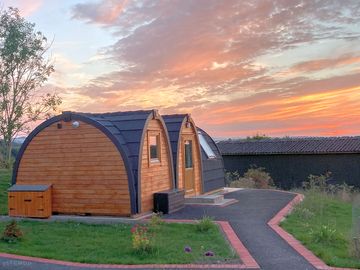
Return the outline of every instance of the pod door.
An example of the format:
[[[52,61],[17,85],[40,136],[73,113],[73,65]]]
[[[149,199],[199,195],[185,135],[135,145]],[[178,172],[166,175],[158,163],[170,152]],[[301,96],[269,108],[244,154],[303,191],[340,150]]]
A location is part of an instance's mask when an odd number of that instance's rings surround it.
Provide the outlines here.
[[[195,175],[193,157],[194,157],[193,152],[194,146],[193,137],[191,136],[183,136],[183,156],[184,180],[184,184],[186,195],[191,195],[195,193]]]

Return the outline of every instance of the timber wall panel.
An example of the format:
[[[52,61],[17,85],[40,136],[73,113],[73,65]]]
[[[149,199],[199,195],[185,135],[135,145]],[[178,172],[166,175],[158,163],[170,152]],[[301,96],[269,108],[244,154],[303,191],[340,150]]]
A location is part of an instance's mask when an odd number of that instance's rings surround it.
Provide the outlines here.
[[[53,124],[39,132],[30,142],[21,159],[16,180],[16,184],[52,184],[52,206],[54,212],[74,214],[83,214],[88,213],[98,215],[130,215],[130,200],[126,170],[121,155],[115,146],[103,132],[89,124],[80,121],[80,125],[77,129],[72,127],[71,122],[62,122],[62,129],[57,129],[57,123]]]
[[[172,182],[170,170],[172,165],[170,164],[169,149],[170,146],[167,144],[167,140],[165,136],[165,131],[162,126],[159,120],[154,119],[149,121],[148,130],[160,132],[161,153],[160,155],[161,159],[160,163],[153,163],[149,164],[148,149],[148,138],[147,133],[144,139],[142,154],[141,173],[141,212],[152,211],[153,207],[153,193],[160,191],[168,190],[172,188]]]

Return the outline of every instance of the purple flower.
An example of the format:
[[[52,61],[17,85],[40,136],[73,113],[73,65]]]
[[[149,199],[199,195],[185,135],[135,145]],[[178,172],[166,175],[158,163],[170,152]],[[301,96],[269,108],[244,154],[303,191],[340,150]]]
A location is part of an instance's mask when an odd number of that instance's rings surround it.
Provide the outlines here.
[[[192,252],[192,248],[189,246],[185,246],[184,250],[187,254],[188,253]]]
[[[207,251],[207,253],[206,251],[204,255],[207,256],[212,256],[210,257],[214,256],[214,252],[210,251]]]

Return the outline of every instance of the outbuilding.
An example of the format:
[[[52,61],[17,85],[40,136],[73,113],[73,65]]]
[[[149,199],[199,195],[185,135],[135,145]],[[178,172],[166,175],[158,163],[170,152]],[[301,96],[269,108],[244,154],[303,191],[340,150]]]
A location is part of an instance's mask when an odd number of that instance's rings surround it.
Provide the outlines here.
[[[20,150],[14,168],[12,181],[14,185],[25,186],[51,186],[52,213],[95,215],[108,215],[129,216],[152,211],[153,207],[153,194],[159,191],[175,189],[171,148],[167,130],[163,119],[155,109],[146,111],[139,111],[93,114],[86,113],[66,112],[47,120],[41,124],[27,137]],[[9,204],[15,205],[11,200],[17,199],[9,196]]]
[[[264,167],[267,172],[269,172],[275,183],[279,187],[288,189],[301,186],[303,181],[307,180],[310,174],[317,175],[324,174],[331,171],[331,177],[328,181],[332,184],[339,184],[346,183],[353,186],[360,187],[360,137],[302,137],[298,138],[279,138],[255,140],[229,140],[217,142],[223,156],[226,171],[238,171],[241,175],[245,172],[253,165],[260,167]]]

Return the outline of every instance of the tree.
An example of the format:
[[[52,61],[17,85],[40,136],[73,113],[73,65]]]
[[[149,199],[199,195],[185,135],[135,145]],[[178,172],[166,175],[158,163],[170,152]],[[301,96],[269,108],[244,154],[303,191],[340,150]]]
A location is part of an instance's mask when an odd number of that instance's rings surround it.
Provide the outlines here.
[[[270,137],[265,134],[260,134],[258,131],[255,135],[251,136],[247,136],[246,139],[247,140],[257,140],[270,139]]]
[[[41,95],[39,89],[47,80],[54,68],[49,59],[46,59],[45,55],[50,46],[46,38],[41,32],[35,31],[35,24],[28,22],[20,16],[18,8],[10,8],[4,11],[0,11],[0,136],[2,140],[4,148],[3,159],[9,168],[12,163],[12,158],[11,154],[13,138],[20,132],[27,132],[29,129],[29,123],[49,117],[52,113],[61,103],[61,99],[55,94],[48,93]]]

